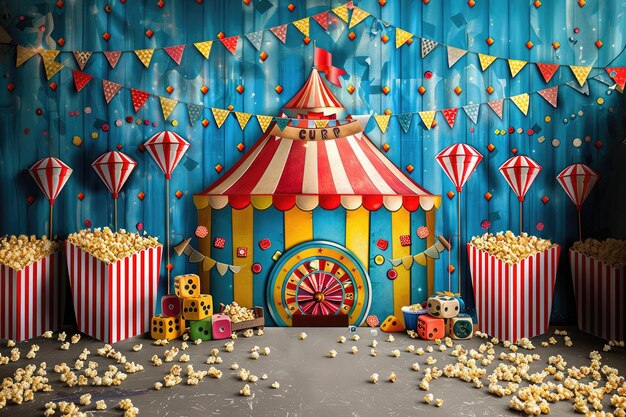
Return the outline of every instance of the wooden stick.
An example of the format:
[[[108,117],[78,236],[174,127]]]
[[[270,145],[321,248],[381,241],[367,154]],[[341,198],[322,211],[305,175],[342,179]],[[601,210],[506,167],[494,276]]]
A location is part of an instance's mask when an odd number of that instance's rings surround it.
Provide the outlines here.
[[[520,219],[519,217],[520,225],[520,235],[522,234],[523,230],[523,203],[524,202],[520,201],[520,208],[519,213]]]
[[[578,225],[579,237],[579,241],[582,241],[582,233],[581,216],[581,210],[578,210]]]
[[[457,207],[458,225],[458,239],[457,248],[458,252],[457,271],[458,275],[457,276],[458,282],[457,286],[457,290],[460,295],[461,291],[461,249],[462,245],[461,218],[461,190],[458,193]]]
[[[116,198],[114,198],[114,228],[117,233],[118,229],[118,204],[117,206],[118,199]]]
[[[53,237],[52,232],[53,234],[53,207],[55,207],[51,204],[50,203],[49,212],[49,238],[51,241]]]
[[[170,280],[171,272],[169,268],[170,260],[170,221],[169,216],[170,218],[169,199],[169,179],[166,178],[166,236],[167,262],[166,266],[167,272],[167,294],[171,294],[170,284]]]

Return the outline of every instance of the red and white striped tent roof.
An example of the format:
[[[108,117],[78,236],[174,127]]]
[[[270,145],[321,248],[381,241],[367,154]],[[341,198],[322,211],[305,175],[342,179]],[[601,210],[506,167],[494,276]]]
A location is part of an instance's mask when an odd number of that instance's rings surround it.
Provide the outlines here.
[[[283,108],[287,114],[291,113],[300,114],[306,116],[310,113],[320,113],[324,115],[335,114],[339,111],[345,109],[339,101],[330,90],[321,78],[317,69],[313,68],[308,79],[299,91]]]

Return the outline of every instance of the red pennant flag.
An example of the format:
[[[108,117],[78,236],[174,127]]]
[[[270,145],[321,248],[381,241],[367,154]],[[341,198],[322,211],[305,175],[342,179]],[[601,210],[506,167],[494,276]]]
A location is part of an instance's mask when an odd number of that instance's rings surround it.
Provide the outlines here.
[[[547,64],[537,63],[536,65],[544,79],[546,83],[549,82],[555,73],[559,68],[559,64]]]
[[[458,110],[458,108],[449,108],[451,109],[446,109],[442,110],[442,114],[443,114],[446,121],[452,129],[454,126],[455,120],[457,116]]]
[[[89,82],[90,82],[93,77],[91,75],[75,70],[73,70],[73,75],[76,88],[79,93]]]
[[[139,90],[135,89],[131,89],[131,92],[132,100],[135,112],[138,112],[140,108],[144,105],[150,95],[149,93]]]
[[[237,47],[239,37],[238,36],[234,36],[232,37],[226,38],[220,39],[220,40],[225,47],[234,55]]]
[[[111,67],[111,68],[115,68],[119,60],[121,55],[121,51],[105,51],[103,52]]]
[[[487,102],[488,105],[501,120],[503,119],[503,105],[504,99],[499,99],[493,101]]]
[[[286,40],[287,24],[286,24],[279,26],[268,29],[284,44]]]
[[[119,84],[106,80],[102,80],[103,86],[103,90],[106,102],[107,102],[107,105],[111,100],[118,92],[121,88],[122,86]]]
[[[538,91],[538,94],[542,97],[550,104],[555,108],[557,107],[558,89],[558,85],[553,87],[552,87]]]
[[[164,49],[165,51],[171,58],[173,60],[179,65],[180,65],[185,48],[185,45],[180,45],[176,46],[166,47]]]
[[[623,90],[626,84],[626,70],[625,66],[620,68],[607,68],[605,69],[608,74],[617,84],[620,89]]]
[[[336,85],[341,87],[339,77],[347,72],[337,67],[332,66],[332,54],[326,50],[316,47],[314,53],[314,64],[318,70],[323,72],[325,75],[327,80]]]
[[[328,12],[323,12],[313,16],[313,19],[323,28],[327,31],[328,29]]]

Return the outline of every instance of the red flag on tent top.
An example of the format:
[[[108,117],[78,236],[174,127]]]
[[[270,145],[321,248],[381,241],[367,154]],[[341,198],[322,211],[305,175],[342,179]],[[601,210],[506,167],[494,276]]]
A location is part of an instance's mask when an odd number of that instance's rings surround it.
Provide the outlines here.
[[[156,134],[143,144],[168,179],[170,179],[172,173],[186,152],[190,145],[187,141],[177,134],[169,131],[163,131]]]
[[[116,151],[111,151],[103,154],[92,163],[92,166],[98,175],[105,184],[111,193],[114,199],[117,199],[121,189],[130,176],[131,173],[137,164],[134,160],[122,152]]]
[[[476,169],[483,157],[476,149],[468,145],[460,143],[452,145],[444,149],[436,156],[436,160],[443,169],[456,188],[458,192],[462,192],[462,187]]]
[[[537,176],[542,169],[540,165],[530,158],[525,156],[517,155],[506,161],[499,169],[502,174],[517,196],[520,202],[524,202],[524,197]]]
[[[314,66],[316,66],[318,70],[324,72],[326,79],[337,86],[341,87],[339,76],[346,74],[346,71],[332,65],[332,54],[324,49],[315,47],[314,56]]]
[[[49,200],[50,205],[54,205],[56,198],[68,180],[73,171],[72,169],[58,158],[48,157],[40,160],[33,165],[29,170],[29,172],[41,190]]]

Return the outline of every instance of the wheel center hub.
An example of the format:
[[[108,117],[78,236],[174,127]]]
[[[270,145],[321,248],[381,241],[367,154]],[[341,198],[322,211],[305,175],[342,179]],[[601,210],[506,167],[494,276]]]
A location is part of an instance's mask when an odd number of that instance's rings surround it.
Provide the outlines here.
[[[320,292],[316,292],[313,297],[315,301],[319,303],[320,302],[324,301],[324,294]]]

